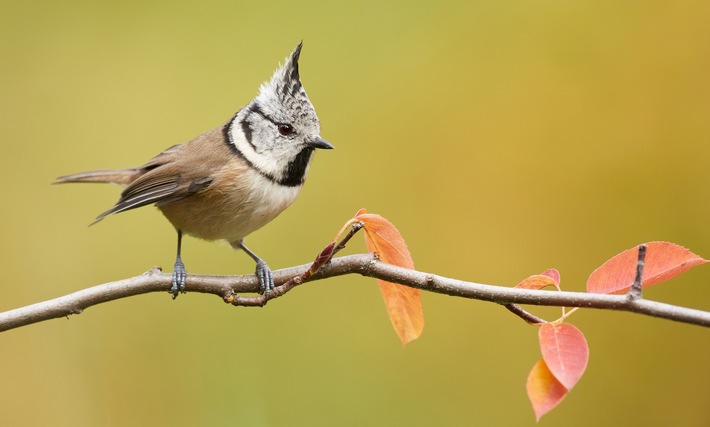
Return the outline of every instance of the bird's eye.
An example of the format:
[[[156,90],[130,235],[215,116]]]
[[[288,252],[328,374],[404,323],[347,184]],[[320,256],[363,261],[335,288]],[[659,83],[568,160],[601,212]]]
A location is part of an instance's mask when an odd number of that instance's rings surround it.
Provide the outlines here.
[[[288,124],[279,124],[278,126],[278,130],[280,134],[284,136],[287,136],[291,135],[294,131],[293,126],[292,126]]]

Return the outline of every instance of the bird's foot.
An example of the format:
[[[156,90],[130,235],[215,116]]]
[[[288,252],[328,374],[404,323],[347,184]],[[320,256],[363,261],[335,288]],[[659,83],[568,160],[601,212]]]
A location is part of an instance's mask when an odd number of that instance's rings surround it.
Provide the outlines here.
[[[259,283],[260,288],[259,293],[264,295],[266,301],[268,301],[270,292],[274,289],[275,286],[272,271],[264,261],[259,258],[256,263],[256,273]]]
[[[185,286],[187,274],[185,267],[180,257],[178,256],[175,262],[174,266],[174,270],[172,276],[172,285],[169,291],[174,300],[181,293],[185,293]]]

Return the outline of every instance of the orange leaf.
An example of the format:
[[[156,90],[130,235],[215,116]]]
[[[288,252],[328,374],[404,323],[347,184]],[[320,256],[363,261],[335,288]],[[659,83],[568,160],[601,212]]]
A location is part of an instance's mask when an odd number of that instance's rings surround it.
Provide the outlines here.
[[[532,275],[516,285],[515,288],[537,290],[542,289],[548,286],[554,286],[557,290],[561,290],[559,286],[560,280],[560,273],[555,269],[549,269],[539,275]]]
[[[649,242],[647,246],[642,282],[644,288],[670,279],[682,273],[695,266],[709,262],[685,248],[669,242]],[[635,278],[638,253],[638,247],[634,247],[615,256],[607,261],[590,275],[587,284],[587,291],[592,293],[621,294],[628,291]]]
[[[556,282],[551,277],[544,275],[532,275],[516,285],[515,288],[537,290],[542,289],[548,286],[553,286],[560,290]]]
[[[386,219],[379,215],[366,213],[364,209],[361,209],[356,216],[355,219],[363,222],[367,240],[372,243],[372,247],[368,245],[368,249],[377,252],[381,260],[387,263],[410,269],[414,268],[413,261],[403,238],[394,225]]]
[[[539,360],[532,369],[527,379],[526,387],[529,399],[531,402],[536,416],[536,420],[539,421],[541,417],[558,405],[563,400],[567,393],[565,388],[555,377],[549,369],[544,360]]]
[[[587,366],[589,354],[589,349],[585,338],[581,331],[569,323],[554,324],[550,323],[540,325],[539,334],[539,342],[543,358],[548,368],[558,380],[567,390],[571,390],[581,377]]]
[[[421,335],[424,325],[424,319],[420,293],[418,289],[392,283],[378,279],[378,283],[385,302],[390,319],[394,328],[404,345],[417,338]],[[358,212],[355,218],[364,223],[365,239],[368,250],[377,253],[379,259],[386,263],[410,269],[414,268],[413,261],[403,238],[394,225],[384,218],[375,214],[369,214],[363,209]]]

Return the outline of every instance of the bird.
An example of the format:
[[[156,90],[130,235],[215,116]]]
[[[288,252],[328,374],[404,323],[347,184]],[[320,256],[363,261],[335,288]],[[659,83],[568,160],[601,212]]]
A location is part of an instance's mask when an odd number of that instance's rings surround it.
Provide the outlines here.
[[[274,286],[273,274],[266,262],[245,246],[244,237],[270,222],[292,204],[303,186],[315,149],[333,149],[333,145],[320,136],[320,123],[313,106],[302,85],[299,72],[299,59],[303,44],[302,40],[268,81],[261,84],[258,94],[223,125],[208,131],[185,143],[172,146],[138,167],[115,170],[96,170],[57,177],[53,183],[113,183],[124,187],[119,199],[114,206],[99,215],[92,224],[114,214],[154,204],[177,230],[177,253],[169,292],[174,300],[180,293],[185,293],[187,272],[181,257],[182,238],[184,234],[210,241],[225,240],[236,250],[242,250],[255,261],[260,294],[264,294],[266,302]]]

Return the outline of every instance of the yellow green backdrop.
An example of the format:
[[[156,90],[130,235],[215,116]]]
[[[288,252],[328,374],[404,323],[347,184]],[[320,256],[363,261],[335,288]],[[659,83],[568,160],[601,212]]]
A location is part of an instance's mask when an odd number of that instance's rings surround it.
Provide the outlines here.
[[[323,134],[337,149],[316,154],[306,186],[297,202],[273,223],[249,237],[249,246],[276,268],[308,262],[360,207],[390,218],[405,236],[418,269],[478,282],[512,286],[525,277],[552,267],[560,269],[565,290],[583,290],[587,275],[610,256],[644,241],[670,240],[710,258],[710,118],[710,6],[707,2],[521,1],[433,2],[100,2],[2,1],[0,22],[0,170],[3,186],[0,214],[0,310],[14,308],[143,272],[157,264],[170,269],[174,255],[174,230],[152,207],[123,214],[88,229],[87,223],[117,200],[118,188],[105,186],[49,186],[55,176],[84,170],[137,166],[159,151],[219,125],[250,100],[282,59],[303,39],[301,78],[320,116]],[[390,325],[374,281],[352,276],[308,284],[263,309],[230,308],[213,296],[187,294],[172,302],[167,294],[145,295],[97,306],[80,315],[0,333],[0,424],[74,426],[315,425],[382,426],[534,425],[534,416],[525,394],[525,376],[539,357],[535,330],[496,305],[431,294],[423,295],[427,325],[422,338],[403,349]],[[549,426],[648,425],[710,425],[710,371],[707,366],[710,338],[706,329],[627,314],[582,310],[570,320],[585,332],[592,351],[588,371],[563,404],[541,420]],[[254,263],[226,246],[187,238],[183,255],[191,273],[251,273]],[[710,310],[710,267],[701,267],[646,293],[649,298]],[[558,309],[534,311],[553,319]],[[365,250],[359,238],[347,251]]]

